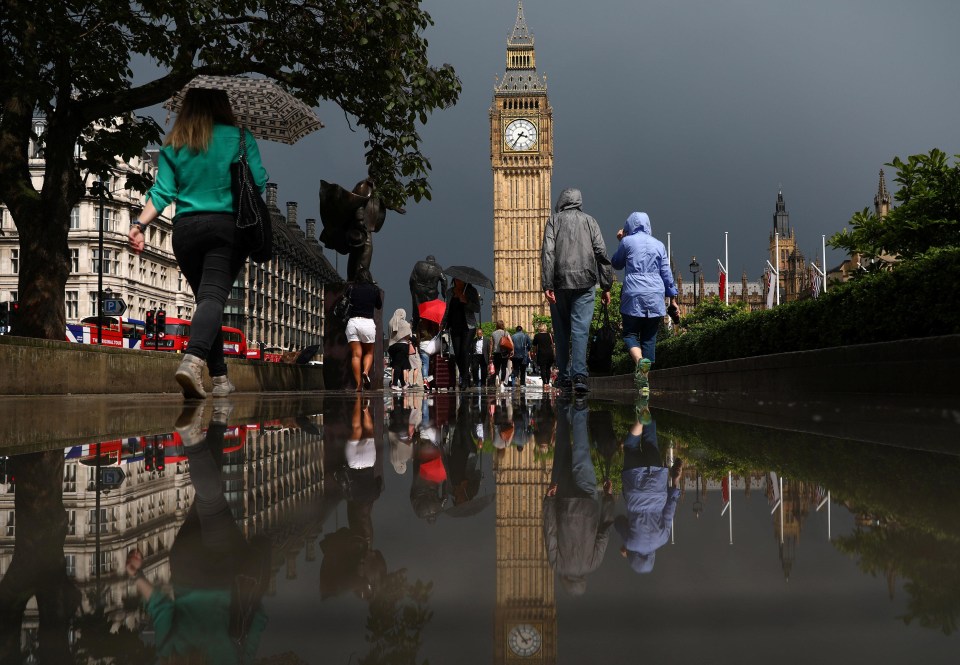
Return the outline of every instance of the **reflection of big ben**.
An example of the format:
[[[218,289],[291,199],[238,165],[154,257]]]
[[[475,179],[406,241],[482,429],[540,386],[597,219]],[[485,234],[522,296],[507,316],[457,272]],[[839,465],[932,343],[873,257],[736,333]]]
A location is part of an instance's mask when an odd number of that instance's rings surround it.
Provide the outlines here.
[[[494,263],[496,295],[493,307],[493,320],[503,319],[509,328],[521,324],[529,329],[534,314],[549,314],[540,286],[540,250],[545,226],[550,214],[551,182],[553,159],[552,111],[546,93],[546,78],[537,74],[533,34],[528,29],[520,0],[516,23],[507,44],[506,73],[497,83],[490,113],[491,147],[494,193]]]
[[[542,515],[542,501],[550,483],[550,470],[546,461],[536,461],[532,445],[521,451],[512,447],[499,451],[495,459],[496,499],[497,586],[495,624],[494,662],[508,664],[534,663],[551,665],[557,662],[557,623],[554,590],[554,576],[547,560],[543,538]]]

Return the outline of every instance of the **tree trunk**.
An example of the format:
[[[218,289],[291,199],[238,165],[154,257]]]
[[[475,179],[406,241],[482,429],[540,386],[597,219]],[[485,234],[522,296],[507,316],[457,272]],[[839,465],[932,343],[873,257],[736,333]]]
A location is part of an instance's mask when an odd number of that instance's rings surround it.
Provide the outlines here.
[[[77,134],[69,126],[69,122],[51,118],[47,128],[44,152],[45,163],[44,180],[37,206],[36,197],[24,192],[22,202],[10,201],[10,208],[19,233],[20,247],[20,271],[18,281],[18,297],[20,308],[11,334],[28,337],[59,340],[65,339],[65,288],[70,269],[68,238],[70,213],[83,191],[73,152]]]

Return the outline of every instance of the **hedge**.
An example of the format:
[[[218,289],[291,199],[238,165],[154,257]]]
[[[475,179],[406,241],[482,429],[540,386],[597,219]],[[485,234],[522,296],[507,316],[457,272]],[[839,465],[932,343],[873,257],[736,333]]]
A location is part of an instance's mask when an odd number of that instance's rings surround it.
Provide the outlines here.
[[[740,314],[726,321],[708,322],[657,343],[656,362],[657,369],[769,354],[960,333],[960,247],[932,251],[924,258],[899,265],[892,271],[871,273],[846,283],[833,286],[818,298],[787,303],[769,310]]]

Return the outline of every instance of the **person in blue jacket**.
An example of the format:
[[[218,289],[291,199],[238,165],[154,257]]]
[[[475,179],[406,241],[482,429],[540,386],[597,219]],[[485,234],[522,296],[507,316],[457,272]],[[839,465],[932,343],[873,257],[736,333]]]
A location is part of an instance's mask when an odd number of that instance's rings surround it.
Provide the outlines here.
[[[662,319],[666,314],[665,297],[669,297],[671,306],[676,306],[677,289],[671,272],[670,261],[663,243],[653,237],[649,216],[643,212],[632,212],[618,234],[620,245],[611,260],[613,268],[625,270],[620,307],[623,324],[623,339],[636,365],[635,374],[635,384],[644,396],[650,393],[647,375],[655,359],[656,336]]]
[[[623,540],[621,555],[627,558],[632,569],[638,573],[650,573],[653,569],[656,551],[667,542],[680,494],[677,484],[682,471],[683,463],[678,457],[670,469],[663,465],[657,443],[655,420],[643,425],[638,417],[624,443],[624,468],[622,474],[622,485],[627,508],[627,516],[620,515],[614,521],[614,527]]]

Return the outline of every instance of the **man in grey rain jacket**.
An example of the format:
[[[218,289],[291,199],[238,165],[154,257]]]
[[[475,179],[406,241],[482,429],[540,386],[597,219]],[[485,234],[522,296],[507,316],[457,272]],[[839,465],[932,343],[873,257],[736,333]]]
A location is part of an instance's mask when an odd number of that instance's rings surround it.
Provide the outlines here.
[[[594,308],[595,288],[599,280],[603,302],[609,304],[613,272],[597,221],[581,210],[582,196],[578,189],[565,189],[560,193],[553,215],[546,225],[541,252],[542,288],[550,306],[555,338],[558,385],[564,391],[572,387],[579,393],[587,393],[587,341]]]

